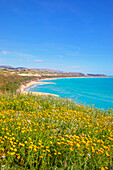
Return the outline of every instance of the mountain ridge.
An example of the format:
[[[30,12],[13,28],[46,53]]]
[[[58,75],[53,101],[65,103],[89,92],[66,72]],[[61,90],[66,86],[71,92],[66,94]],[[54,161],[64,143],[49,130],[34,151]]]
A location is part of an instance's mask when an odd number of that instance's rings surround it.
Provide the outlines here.
[[[111,77],[104,74],[92,74],[86,73],[88,74],[84,73],[72,72],[56,71],[58,70],[45,69],[33,68],[17,67],[13,67],[8,65],[0,65],[0,69],[5,69],[14,70],[29,71],[33,71],[42,73],[46,73],[46,76],[51,76],[51,75],[56,77],[57,76],[64,76],[64,77],[68,76],[72,77],[70,76],[75,77],[73,76],[78,77]]]

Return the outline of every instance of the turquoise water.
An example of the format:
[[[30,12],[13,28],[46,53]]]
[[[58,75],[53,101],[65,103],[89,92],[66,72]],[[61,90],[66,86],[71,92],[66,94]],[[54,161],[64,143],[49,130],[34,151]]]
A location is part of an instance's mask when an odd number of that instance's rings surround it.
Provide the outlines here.
[[[83,104],[88,105],[94,105],[94,107],[99,108],[101,108],[107,110],[110,108],[112,108],[113,110],[113,78],[64,78],[60,79],[50,80],[45,80],[48,82],[52,82],[57,84],[53,84],[39,85],[35,86],[30,89],[30,91],[36,91],[48,93],[56,94],[60,96],[60,97],[64,97],[73,99],[73,101]]]

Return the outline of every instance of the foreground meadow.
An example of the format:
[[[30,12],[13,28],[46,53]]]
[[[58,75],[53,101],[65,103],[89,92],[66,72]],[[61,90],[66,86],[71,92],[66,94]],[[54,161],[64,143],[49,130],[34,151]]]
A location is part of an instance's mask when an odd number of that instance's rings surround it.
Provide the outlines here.
[[[102,111],[89,107],[81,106],[72,102],[72,101],[63,99],[41,96],[39,97],[30,95],[11,95],[0,95],[0,168],[5,170],[12,169],[25,169],[25,170],[29,169],[34,170],[34,169],[53,170],[57,169],[62,170],[96,170],[113,169],[113,115],[110,110],[106,112]]]

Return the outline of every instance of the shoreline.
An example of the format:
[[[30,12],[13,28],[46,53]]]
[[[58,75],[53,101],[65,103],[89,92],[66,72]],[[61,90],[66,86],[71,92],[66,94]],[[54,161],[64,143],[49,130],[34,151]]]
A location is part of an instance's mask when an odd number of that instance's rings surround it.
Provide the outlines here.
[[[97,76],[93,77],[89,76],[91,77],[57,77],[49,78],[45,78],[39,79],[39,81],[50,80],[62,79],[67,78],[113,78],[111,77],[95,77]]]
[[[28,94],[30,92],[24,91],[28,88],[29,88],[34,85],[38,85],[49,84],[55,84],[57,83],[49,82],[44,82],[42,81],[49,80],[61,79],[66,78],[110,78],[108,77],[54,77],[52,78],[46,78],[38,79],[34,81],[33,80],[28,83],[24,84],[21,85],[17,91],[18,92],[25,94]],[[50,96],[59,97],[59,95],[54,94],[50,93],[36,92],[32,92],[30,91],[31,94],[36,95],[41,95]]]
[[[38,85],[49,84],[56,84],[54,83],[50,82],[52,83],[48,82],[39,82],[39,78],[37,81],[33,81],[33,80],[28,83],[24,84],[23,83],[17,91],[18,92],[25,94],[32,93],[30,94],[37,95],[41,95],[50,96],[59,97],[59,95],[52,94],[50,93],[36,92],[30,92],[32,91],[28,92],[24,90],[28,88],[29,88],[34,85]]]

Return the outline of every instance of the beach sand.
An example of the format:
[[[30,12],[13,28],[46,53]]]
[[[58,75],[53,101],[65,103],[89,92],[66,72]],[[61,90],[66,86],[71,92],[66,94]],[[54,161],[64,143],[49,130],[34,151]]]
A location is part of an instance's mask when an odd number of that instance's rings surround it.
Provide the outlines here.
[[[25,89],[31,87],[31,86],[41,84],[41,85],[44,84],[54,84],[56,83],[48,82],[39,82],[38,80],[36,81],[30,81],[30,82],[26,84],[22,84],[18,90],[16,91],[18,92],[26,94],[30,93],[26,91],[25,90]],[[57,95],[49,93],[35,92],[30,92],[31,94],[36,95],[41,95],[50,96],[59,97],[59,95]]]
[[[23,83],[17,91],[18,92],[26,94],[30,92],[25,91],[25,89],[31,87],[31,86],[41,84],[39,85],[48,84],[56,84],[52,82],[41,82],[39,81],[50,80],[58,79],[67,78],[88,78],[86,77],[55,77],[53,78],[49,78],[39,79],[36,81],[31,81],[28,83],[24,84]],[[59,97],[59,95],[57,95],[49,93],[36,92],[32,92],[30,91],[31,94],[36,95],[41,95],[52,96]]]

